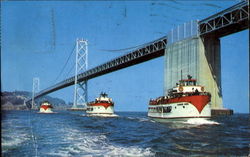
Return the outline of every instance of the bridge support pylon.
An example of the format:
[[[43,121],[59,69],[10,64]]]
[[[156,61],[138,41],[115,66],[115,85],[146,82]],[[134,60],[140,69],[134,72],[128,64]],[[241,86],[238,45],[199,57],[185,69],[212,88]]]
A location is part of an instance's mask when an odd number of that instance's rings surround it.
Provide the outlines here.
[[[169,89],[175,86],[179,79],[180,80],[182,75],[184,76],[191,75],[197,80],[198,84],[205,86],[205,90],[211,93],[212,96],[211,101],[211,106],[212,110],[219,110],[224,109],[223,104],[222,98],[221,79],[221,65],[220,46],[220,42],[219,38],[213,37],[200,37],[197,31],[197,26],[198,26],[195,22],[191,22],[179,27],[171,32],[168,36],[168,41],[169,43],[165,50],[165,75],[164,94],[167,95]]]
[[[78,80],[78,75],[81,73],[86,71],[88,67],[88,45],[87,40],[79,39],[77,39],[76,42],[76,53],[75,72],[75,80],[74,97],[74,101],[73,105],[71,109],[73,110],[82,109],[86,108],[87,98],[87,80],[80,82]]]

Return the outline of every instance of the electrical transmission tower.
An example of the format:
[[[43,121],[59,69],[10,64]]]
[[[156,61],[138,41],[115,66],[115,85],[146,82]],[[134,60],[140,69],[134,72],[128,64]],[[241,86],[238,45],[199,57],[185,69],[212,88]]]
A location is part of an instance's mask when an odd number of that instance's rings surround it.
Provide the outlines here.
[[[87,99],[87,81],[79,82],[78,81],[78,74],[79,74],[86,71],[88,67],[88,45],[87,40],[79,39],[77,39],[76,42],[76,54],[75,73],[75,80],[74,99],[74,103],[71,109],[78,108],[79,105],[83,107],[82,108],[86,107]]]
[[[35,93],[37,93],[39,90],[39,85],[40,79],[38,77],[34,77],[36,78],[33,78],[33,83],[32,96],[32,104],[31,109],[34,109],[34,103],[35,105],[34,101]]]

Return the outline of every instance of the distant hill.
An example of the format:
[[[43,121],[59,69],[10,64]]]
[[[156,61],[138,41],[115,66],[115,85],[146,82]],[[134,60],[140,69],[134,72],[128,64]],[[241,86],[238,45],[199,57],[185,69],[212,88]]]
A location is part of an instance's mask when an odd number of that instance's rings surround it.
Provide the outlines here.
[[[3,91],[5,92],[1,92],[1,109],[4,110],[27,110],[30,105],[29,103],[27,107],[24,103],[24,101],[29,99],[32,97],[32,93],[31,92],[23,91],[17,91],[11,92]],[[53,105],[54,109],[58,109],[58,110],[70,108],[72,103],[66,104],[64,100],[58,98],[54,98],[49,96],[44,96],[35,100],[35,107],[38,108],[39,108],[41,102],[45,101],[46,100],[50,102]]]

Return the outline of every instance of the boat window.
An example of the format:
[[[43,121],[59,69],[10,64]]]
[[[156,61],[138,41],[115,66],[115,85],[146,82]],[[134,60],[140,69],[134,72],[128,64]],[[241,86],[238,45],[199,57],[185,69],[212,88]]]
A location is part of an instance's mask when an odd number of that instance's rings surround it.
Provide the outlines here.
[[[93,108],[87,108],[87,111],[93,111]]]
[[[184,81],[180,81],[179,84],[181,86],[185,85],[184,84]]]
[[[177,104],[179,106],[184,104]]]
[[[155,111],[155,107],[149,107],[149,110],[154,111]]]
[[[173,107],[169,106],[167,107],[163,107],[163,113],[167,113],[171,112],[172,108]]]
[[[196,84],[196,81],[192,80],[190,81],[188,81],[188,85],[193,86],[197,85]]]
[[[161,107],[158,107],[156,108],[157,112],[161,112]]]

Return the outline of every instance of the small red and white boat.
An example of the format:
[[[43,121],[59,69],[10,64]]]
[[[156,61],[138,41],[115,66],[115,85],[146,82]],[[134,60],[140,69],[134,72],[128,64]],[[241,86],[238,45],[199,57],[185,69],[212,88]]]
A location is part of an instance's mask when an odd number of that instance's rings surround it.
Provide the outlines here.
[[[87,108],[86,112],[88,115],[89,116],[98,116],[111,117],[115,117],[118,115],[114,114],[114,103],[111,98],[110,99],[106,93],[101,93],[99,97],[95,99],[96,100],[88,103],[87,104]]]
[[[196,118],[210,118],[211,116],[211,108],[210,101],[211,97],[210,93],[204,90],[204,86],[196,85],[197,81],[193,79],[189,74],[187,79],[180,80],[176,87],[173,88],[168,91],[168,95],[164,96],[158,98],[153,100],[151,99],[149,103],[148,112],[148,116],[155,119],[160,119],[162,120],[167,119]]]
[[[41,103],[39,113],[54,113],[52,110],[53,107],[52,106],[48,101],[45,101]]]

